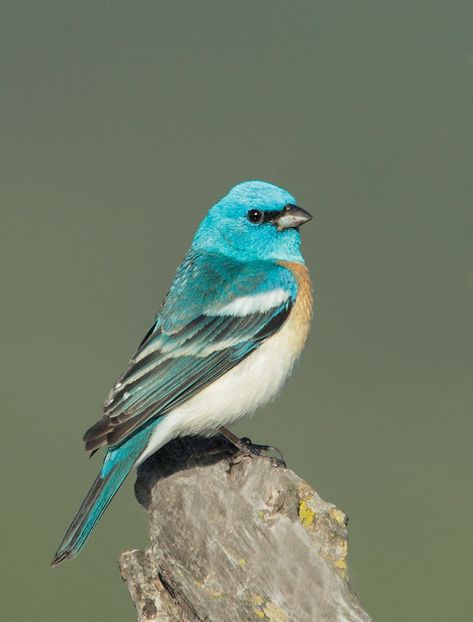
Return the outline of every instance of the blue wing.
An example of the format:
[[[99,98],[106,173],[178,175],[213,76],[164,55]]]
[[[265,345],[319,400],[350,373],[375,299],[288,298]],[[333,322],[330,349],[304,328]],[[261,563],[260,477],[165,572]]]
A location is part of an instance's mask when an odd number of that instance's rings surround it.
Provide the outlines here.
[[[102,446],[113,446],[122,442],[150,419],[162,416],[187,400],[231,369],[255,350],[263,342],[281,328],[289,314],[297,292],[297,283],[289,270],[275,263],[263,262],[241,263],[217,254],[191,252],[180,266],[173,284],[153,325],[130,362],[129,366],[115,384],[105,404],[103,418],[84,435],[87,450],[94,451]]]

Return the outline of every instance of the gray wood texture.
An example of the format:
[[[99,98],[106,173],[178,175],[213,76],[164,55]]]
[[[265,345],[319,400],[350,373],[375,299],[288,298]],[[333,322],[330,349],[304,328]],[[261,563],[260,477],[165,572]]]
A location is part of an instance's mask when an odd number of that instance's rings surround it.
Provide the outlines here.
[[[132,551],[121,554],[120,569],[135,605],[139,621],[180,622],[243,622],[260,620],[274,622],[366,622],[372,619],[361,607],[349,584],[347,561],[347,520],[345,514],[333,505],[321,499],[311,486],[275,459],[236,454],[226,440],[210,439],[184,439],[172,442],[140,467],[135,488],[136,496],[149,513],[151,547],[146,551]]]

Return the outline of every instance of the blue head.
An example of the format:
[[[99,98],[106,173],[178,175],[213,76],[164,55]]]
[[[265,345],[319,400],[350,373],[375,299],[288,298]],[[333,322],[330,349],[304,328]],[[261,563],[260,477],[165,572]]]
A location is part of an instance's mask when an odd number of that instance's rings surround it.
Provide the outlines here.
[[[311,219],[310,214],[298,207],[293,196],[283,189],[264,181],[248,181],[235,186],[227,195],[211,208],[199,227],[193,242],[193,248],[199,248],[224,254],[240,261],[267,260],[303,261],[300,251],[301,238],[298,227]]]

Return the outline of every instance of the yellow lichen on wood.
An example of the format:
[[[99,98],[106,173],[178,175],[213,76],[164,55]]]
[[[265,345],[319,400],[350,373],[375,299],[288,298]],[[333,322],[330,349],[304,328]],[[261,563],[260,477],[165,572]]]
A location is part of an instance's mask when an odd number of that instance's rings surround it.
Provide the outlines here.
[[[250,593],[249,598],[249,599],[252,604],[257,606],[257,609],[256,606],[253,610],[253,611],[258,618],[263,619],[265,618],[265,615],[261,607],[263,605],[264,601],[263,597],[258,594],[252,593]]]
[[[308,484],[304,483],[298,489],[299,504],[298,509],[298,516],[301,523],[304,528],[309,529],[313,526],[316,518],[316,511],[314,505],[314,491]]]
[[[346,514],[342,511],[340,509],[333,507],[330,512],[330,516],[341,526],[344,526],[346,523]]]
[[[304,528],[310,528],[313,524],[315,517],[315,512],[311,509],[306,501],[302,499],[299,504],[299,508],[298,511],[299,519]]]
[[[264,599],[260,595],[253,593],[251,593],[249,597],[250,602],[253,604],[257,605],[261,605],[264,603]]]
[[[339,570],[343,577],[344,575],[345,577],[347,570],[347,562],[344,558],[334,561],[334,566]]]
[[[287,612],[283,609],[274,603],[269,600],[263,608],[264,614],[270,622],[288,622],[289,620]]]

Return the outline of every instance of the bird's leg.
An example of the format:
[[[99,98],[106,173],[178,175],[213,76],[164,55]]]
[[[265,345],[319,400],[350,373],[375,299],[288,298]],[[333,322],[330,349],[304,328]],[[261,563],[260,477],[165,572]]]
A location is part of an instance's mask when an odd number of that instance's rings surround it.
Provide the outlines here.
[[[244,453],[249,453],[249,449],[248,445],[251,443],[245,441],[249,439],[241,439],[229,430],[222,426],[218,431],[233,445],[239,450]]]
[[[218,431],[242,453],[246,455],[252,455],[262,456],[264,453],[271,452],[278,454],[278,460],[285,466],[284,456],[280,450],[274,447],[267,445],[257,445],[252,443],[250,439],[245,437],[241,439],[225,427],[220,427]]]

